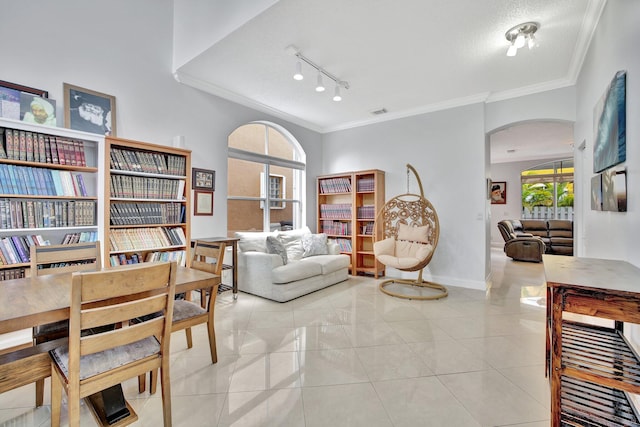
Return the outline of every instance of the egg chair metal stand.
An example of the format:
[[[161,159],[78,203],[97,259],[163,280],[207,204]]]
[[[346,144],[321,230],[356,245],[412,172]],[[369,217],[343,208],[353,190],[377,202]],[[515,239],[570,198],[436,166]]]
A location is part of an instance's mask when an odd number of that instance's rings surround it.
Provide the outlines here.
[[[434,300],[446,297],[448,292],[445,286],[423,279],[423,271],[432,259],[439,239],[440,229],[437,212],[429,200],[424,197],[424,191],[419,175],[413,166],[407,163],[407,193],[398,195],[387,201],[376,216],[375,223],[376,230],[380,230],[381,240],[374,243],[374,253],[379,262],[387,266],[403,271],[413,272],[418,271],[417,279],[410,279],[392,278],[381,282],[379,287],[382,292],[395,297],[414,300]],[[409,193],[410,171],[414,174],[421,194]]]

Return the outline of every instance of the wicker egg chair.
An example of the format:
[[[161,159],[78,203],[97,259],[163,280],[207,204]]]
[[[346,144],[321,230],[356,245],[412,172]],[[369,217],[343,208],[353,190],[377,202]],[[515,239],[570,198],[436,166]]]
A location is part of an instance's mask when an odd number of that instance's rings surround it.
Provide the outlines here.
[[[374,246],[374,253],[377,260],[386,266],[403,271],[418,271],[418,276],[415,280],[401,279],[395,278],[382,281],[379,286],[381,291],[391,296],[408,299],[423,300],[433,300],[443,298],[449,294],[443,285],[423,280],[423,269],[429,264],[435,251],[439,238],[439,222],[435,207],[425,198],[421,181],[417,172],[411,165],[407,163],[407,193],[396,196],[389,200],[378,213],[375,220],[375,226],[383,240],[375,241]],[[409,193],[409,172],[414,174],[420,189],[420,195]],[[387,288],[393,284],[407,285],[411,287],[428,288],[435,290],[428,292],[419,291],[403,286],[393,286],[398,292]],[[406,289],[407,293],[401,291]]]

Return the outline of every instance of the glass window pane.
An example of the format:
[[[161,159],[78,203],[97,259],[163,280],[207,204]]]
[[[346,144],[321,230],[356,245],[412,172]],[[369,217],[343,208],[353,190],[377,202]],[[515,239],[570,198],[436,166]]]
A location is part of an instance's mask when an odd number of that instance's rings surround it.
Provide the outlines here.
[[[228,197],[260,197],[260,175],[265,169],[264,164],[230,158],[228,160]]]
[[[229,147],[262,154],[266,154],[266,146],[265,142],[266,130],[266,126],[262,124],[248,124],[238,128],[233,132],[231,134],[228,139],[228,143]]]
[[[233,233],[237,231],[263,231],[263,211],[260,207],[260,201],[229,200],[227,201],[228,229],[228,235],[233,237]]]
[[[268,128],[268,153],[270,156],[282,158],[290,160],[295,160],[294,151],[293,147],[285,137],[285,136],[276,130],[272,128]]]

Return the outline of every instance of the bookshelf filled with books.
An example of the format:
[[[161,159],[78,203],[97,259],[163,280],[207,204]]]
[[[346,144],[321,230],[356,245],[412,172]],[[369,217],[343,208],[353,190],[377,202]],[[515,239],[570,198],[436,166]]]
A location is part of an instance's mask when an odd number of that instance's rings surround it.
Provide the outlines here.
[[[98,240],[98,231],[100,222],[98,206],[98,175],[99,151],[103,136],[61,128],[31,124],[2,118],[0,122],[0,279],[23,277],[28,274],[30,246],[36,245],[56,244]]]
[[[176,260],[179,265],[186,265],[189,245],[190,225],[191,154],[189,150],[111,137],[105,139],[105,170],[108,171],[105,178],[105,225],[105,265],[113,265],[163,260]]]
[[[368,170],[319,176],[317,180],[317,200],[318,206],[317,215],[318,221],[317,228],[319,233],[324,233],[339,245],[341,253],[345,253],[351,257],[350,271],[352,275],[363,274],[373,274],[376,278],[380,275],[384,275],[384,266],[377,261],[373,255],[374,229],[374,222],[376,213],[384,204],[384,172],[379,170]]]

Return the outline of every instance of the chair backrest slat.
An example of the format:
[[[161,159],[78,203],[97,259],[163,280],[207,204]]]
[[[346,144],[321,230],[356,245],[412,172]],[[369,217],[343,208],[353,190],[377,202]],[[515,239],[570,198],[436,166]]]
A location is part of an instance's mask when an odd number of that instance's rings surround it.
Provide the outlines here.
[[[101,307],[83,309],[81,321],[81,329],[97,328],[105,325],[104,319],[108,318],[110,321],[123,322],[143,316],[149,313],[158,312],[162,311],[166,305],[165,295],[150,296],[150,297],[129,302],[124,301],[120,304]]]
[[[138,293],[149,292],[167,285],[167,277],[162,273],[166,271],[166,263],[160,262],[144,263],[126,266],[126,268],[118,267],[102,272],[92,272],[84,273],[82,281],[82,302],[89,302],[94,300],[98,300],[121,297]],[[174,278],[171,280],[175,281],[175,268],[172,272]],[[108,271],[108,275],[102,274]]]
[[[49,274],[82,271],[93,271],[101,269],[100,243],[96,241],[61,245],[31,246],[30,251],[31,274],[39,276]]]
[[[196,240],[194,245],[192,262],[190,267],[196,269],[214,274],[220,275],[222,271],[224,254],[226,246],[224,242],[208,242]]]

